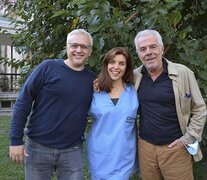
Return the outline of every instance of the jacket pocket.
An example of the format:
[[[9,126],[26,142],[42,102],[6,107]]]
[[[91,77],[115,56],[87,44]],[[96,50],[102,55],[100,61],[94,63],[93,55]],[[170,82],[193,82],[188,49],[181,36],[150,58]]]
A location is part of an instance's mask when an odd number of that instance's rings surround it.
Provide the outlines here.
[[[181,106],[181,110],[183,114],[183,115],[187,115],[190,114],[191,104],[191,100],[193,99],[189,96],[182,97],[181,95],[180,100]]]

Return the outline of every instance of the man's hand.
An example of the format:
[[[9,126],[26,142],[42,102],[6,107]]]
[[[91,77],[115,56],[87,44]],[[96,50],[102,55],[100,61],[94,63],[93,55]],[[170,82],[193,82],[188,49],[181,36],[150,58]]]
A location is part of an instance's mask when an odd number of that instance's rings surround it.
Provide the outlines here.
[[[177,139],[174,141],[169,145],[167,146],[170,148],[172,148],[176,146],[182,149],[185,149],[185,146],[181,140],[182,139]]]
[[[19,164],[22,164],[24,160],[24,156],[28,156],[29,155],[25,152],[24,145],[19,145],[17,146],[10,146],[10,152],[9,154],[11,159]]]
[[[100,92],[98,81],[98,79],[95,79],[93,82],[93,90],[96,92]]]

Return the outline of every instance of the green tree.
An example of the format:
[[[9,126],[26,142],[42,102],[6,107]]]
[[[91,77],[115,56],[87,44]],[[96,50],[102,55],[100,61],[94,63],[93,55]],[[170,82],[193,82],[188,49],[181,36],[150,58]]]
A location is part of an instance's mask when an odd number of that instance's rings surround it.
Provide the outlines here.
[[[13,11],[18,18],[11,18],[19,29],[16,35],[12,36],[15,46],[19,52],[32,52],[23,61],[15,60],[12,64],[17,67],[23,67],[23,73],[27,74],[38,64],[44,59],[49,58],[66,58],[65,44],[67,33],[76,28],[83,28],[88,30],[92,35],[94,39],[93,55],[87,65],[94,71],[98,72],[102,57],[106,51],[115,46],[123,46],[128,48],[133,58],[135,67],[140,64],[137,56],[133,42],[135,36],[138,31],[148,28],[157,30],[162,34],[165,47],[165,56],[172,61],[182,63],[186,65],[195,72],[203,96],[207,103],[207,25],[206,21],[207,15],[207,1],[199,0],[124,0],[101,0],[97,1],[89,0],[58,0],[60,1],[50,0],[47,1],[43,0],[18,0],[14,6],[8,4],[8,10]],[[203,140],[201,144],[204,155],[204,159],[194,167],[196,180],[207,176],[207,140],[207,127],[204,128]],[[7,4],[9,0],[4,0]],[[11,63],[7,59],[6,63]]]

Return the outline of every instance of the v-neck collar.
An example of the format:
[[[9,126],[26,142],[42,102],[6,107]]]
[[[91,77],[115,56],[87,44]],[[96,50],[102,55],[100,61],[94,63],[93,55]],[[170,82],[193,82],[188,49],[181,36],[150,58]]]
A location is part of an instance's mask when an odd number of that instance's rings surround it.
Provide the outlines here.
[[[121,93],[116,104],[113,103],[112,99],[109,95],[109,93],[106,93],[106,95],[112,106],[116,107],[119,106],[120,102],[122,99],[122,97],[125,92],[125,90],[126,92],[129,85],[127,83],[124,87],[124,88]]]

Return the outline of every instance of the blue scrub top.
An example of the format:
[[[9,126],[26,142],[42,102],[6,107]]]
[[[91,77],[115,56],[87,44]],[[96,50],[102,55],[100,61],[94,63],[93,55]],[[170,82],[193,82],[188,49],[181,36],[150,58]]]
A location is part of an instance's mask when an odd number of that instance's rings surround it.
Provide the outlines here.
[[[94,119],[93,123],[87,138],[87,155],[88,161],[89,171],[93,180],[107,179],[108,180],[128,180],[131,175],[134,171],[136,164],[136,134],[135,130],[138,105],[137,93],[133,85],[126,85],[116,105],[114,105],[110,97],[107,92],[102,92],[98,93],[94,92],[93,97],[92,103],[90,108],[89,113]]]

